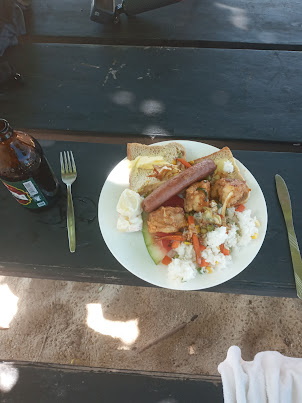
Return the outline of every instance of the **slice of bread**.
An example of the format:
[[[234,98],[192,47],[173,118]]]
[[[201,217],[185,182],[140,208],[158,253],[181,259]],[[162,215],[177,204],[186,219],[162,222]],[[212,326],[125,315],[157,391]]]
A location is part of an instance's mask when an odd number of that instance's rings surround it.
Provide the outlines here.
[[[215,171],[211,177],[211,186],[218,180],[224,178],[233,179],[237,179],[245,182],[245,180],[241,174],[230,149],[227,147],[225,147],[210,155],[194,160],[194,163],[197,163],[204,159],[212,159],[215,163],[217,167]],[[228,161],[233,165],[233,172],[228,172],[224,171],[224,163]],[[248,190],[240,201],[240,203],[244,203],[248,200],[249,196],[249,192]]]
[[[194,163],[198,163],[204,159],[212,159],[218,167],[213,174],[211,182],[213,184],[216,180],[224,177],[232,179],[239,179],[245,181],[239,170],[231,151],[228,147],[225,147],[214,153],[198,159],[194,160]],[[229,161],[233,166],[233,172],[224,172],[224,162]]]
[[[137,143],[127,143],[127,157],[131,162],[140,156],[149,156],[151,157],[162,156],[165,161],[171,164],[178,158],[186,158],[186,153],[185,148],[180,144],[175,141],[165,145],[155,145],[149,146]],[[160,180],[154,177],[148,177],[153,173],[153,169],[145,169],[138,168],[130,170],[129,178],[130,188],[143,196],[149,194],[156,188],[162,184],[166,180]]]

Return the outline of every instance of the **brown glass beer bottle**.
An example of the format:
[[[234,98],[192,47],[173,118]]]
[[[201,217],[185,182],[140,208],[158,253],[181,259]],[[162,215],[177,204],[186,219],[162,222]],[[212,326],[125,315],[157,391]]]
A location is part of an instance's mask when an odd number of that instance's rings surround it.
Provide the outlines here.
[[[0,118],[0,179],[16,200],[25,207],[37,210],[50,206],[56,199],[59,188],[59,184],[44,155],[41,147],[37,140],[31,136],[23,132],[13,130],[6,120]]]

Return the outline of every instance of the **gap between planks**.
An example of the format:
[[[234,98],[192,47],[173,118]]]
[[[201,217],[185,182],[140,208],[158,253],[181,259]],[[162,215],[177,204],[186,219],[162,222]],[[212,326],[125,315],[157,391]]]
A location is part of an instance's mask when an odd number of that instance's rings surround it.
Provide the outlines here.
[[[231,49],[244,50],[248,49],[255,50],[297,51],[302,51],[302,45],[293,43],[286,44],[274,43],[267,43],[228,41],[217,41],[195,40],[171,39],[143,38],[122,38],[114,37],[110,38],[71,36],[34,35],[25,35],[20,37],[20,43],[25,44],[31,43],[64,44],[79,45],[84,44],[99,45],[122,46],[144,46],[162,47],[185,48],[196,48]]]
[[[140,142],[146,144],[151,144],[166,140],[172,140],[174,141],[181,140],[181,138],[172,136],[168,136],[128,135],[117,135],[94,132],[87,133],[86,131],[73,131],[36,129],[20,128],[15,128],[18,130],[24,131],[30,134],[34,137],[40,140],[65,141],[91,143],[116,144],[125,144],[129,142]],[[227,146],[233,150],[263,151],[274,152],[285,152],[302,153],[302,143],[289,143],[258,141],[246,140],[242,141],[236,140],[224,140],[220,139],[216,140],[198,137],[187,138],[184,136],[182,140],[198,141],[204,143],[220,148]]]

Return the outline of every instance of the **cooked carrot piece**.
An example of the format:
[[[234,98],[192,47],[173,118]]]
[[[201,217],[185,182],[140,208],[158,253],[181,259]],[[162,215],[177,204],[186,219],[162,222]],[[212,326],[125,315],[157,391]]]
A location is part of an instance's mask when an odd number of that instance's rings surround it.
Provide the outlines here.
[[[207,267],[211,265],[203,258],[202,257],[200,266],[203,267]]]
[[[162,259],[162,263],[165,265],[169,265],[172,261],[172,259],[167,255]]]
[[[226,249],[223,243],[222,245],[221,243],[220,248],[221,253],[222,253],[227,256],[231,253],[230,252],[227,248]]]
[[[205,250],[206,248],[204,245],[200,244],[200,250],[201,252]]]
[[[238,206],[237,207],[235,210],[239,212],[243,212],[245,210],[245,206],[242,204],[241,204]]]
[[[174,249],[175,249],[179,247],[180,243],[180,241],[173,241],[171,246],[173,250]]]
[[[199,240],[197,234],[193,234],[192,238],[194,250],[195,250],[196,257],[196,261],[199,266],[201,263],[201,254]]]
[[[188,216],[188,224],[191,225],[191,224],[195,225],[195,221],[193,216]]]
[[[183,158],[177,158],[177,160],[181,162],[186,168],[190,168],[191,166],[192,165]]]

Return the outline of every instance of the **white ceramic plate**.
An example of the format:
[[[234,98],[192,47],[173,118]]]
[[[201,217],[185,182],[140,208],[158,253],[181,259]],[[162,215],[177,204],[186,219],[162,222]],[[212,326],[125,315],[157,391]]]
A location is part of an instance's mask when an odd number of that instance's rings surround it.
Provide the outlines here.
[[[245,269],[253,260],[259,251],[264,240],[267,226],[267,209],[265,200],[260,187],[254,177],[243,164],[236,160],[238,166],[248,185],[251,188],[250,197],[245,207],[252,209],[252,216],[256,215],[261,224],[258,238],[254,240],[246,247],[241,248],[239,254],[233,255],[233,263],[227,268],[221,271],[203,275],[198,274],[193,280],[183,283],[175,283],[168,279],[166,266],[161,264],[157,266],[151,258],[145,246],[142,232],[130,233],[122,233],[117,230],[116,226],[118,215],[116,211],[116,206],[119,198],[123,190],[129,186],[129,174],[127,160],[125,159],[116,165],[109,175],[102,189],[99,200],[98,211],[99,224],[104,239],[110,251],[115,257],[125,268],[138,277],[154,285],[170,289],[193,290],[198,290],[212,287],[229,280],[237,275]],[[217,148],[203,143],[188,141],[176,141],[180,143],[186,148],[187,157],[187,161],[208,155],[218,150]],[[165,141],[157,144],[165,144],[170,141]]]

